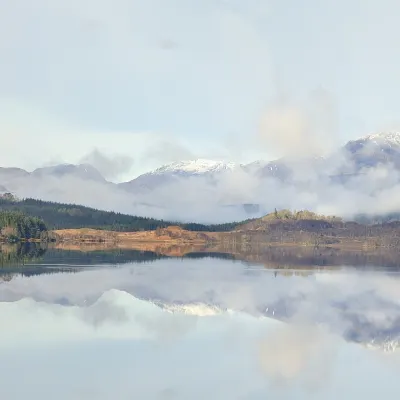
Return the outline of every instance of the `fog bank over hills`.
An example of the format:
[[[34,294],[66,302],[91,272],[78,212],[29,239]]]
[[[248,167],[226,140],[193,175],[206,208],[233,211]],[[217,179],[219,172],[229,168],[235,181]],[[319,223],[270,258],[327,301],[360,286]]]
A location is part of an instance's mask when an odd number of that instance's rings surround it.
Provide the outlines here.
[[[201,159],[176,162],[146,173],[128,182],[112,183],[103,176],[112,176],[113,170],[108,174],[102,168],[102,173],[88,163],[76,165],[64,164],[40,168],[30,172],[17,168],[0,168],[0,191],[12,193],[21,198],[29,197],[52,201],[80,204],[101,209],[158,218],[211,222],[221,222],[255,217],[270,212],[275,208],[306,209],[325,214],[333,214],[349,218],[358,213],[377,214],[400,211],[400,206],[397,200],[400,196],[400,132],[385,132],[367,136],[350,142],[326,156],[293,156],[273,161],[260,160],[246,165],[214,160]]]

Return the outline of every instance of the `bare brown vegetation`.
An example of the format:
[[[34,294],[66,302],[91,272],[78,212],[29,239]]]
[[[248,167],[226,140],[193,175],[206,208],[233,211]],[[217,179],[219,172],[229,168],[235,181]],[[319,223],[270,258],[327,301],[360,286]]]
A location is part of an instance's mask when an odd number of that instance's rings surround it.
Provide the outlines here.
[[[70,229],[53,231],[58,243],[65,245],[65,243],[104,244],[127,248],[138,248],[138,243],[142,243],[141,247],[147,250],[158,246],[164,249],[170,246],[209,246],[216,243],[227,250],[239,248],[245,248],[250,245],[257,246],[275,245],[325,247],[337,247],[353,249],[395,248],[400,247],[400,222],[394,222],[372,225],[365,225],[354,222],[347,222],[335,217],[327,217],[304,211],[294,213],[284,210],[237,226],[234,230],[227,232],[203,232],[189,231],[177,226],[171,226],[150,231],[130,232],[119,232],[90,229]]]
[[[70,229],[54,231],[58,242],[63,243],[73,242],[84,243],[109,243],[114,244],[118,243],[120,246],[127,245],[133,242],[145,242],[150,243],[152,242],[174,244],[202,244],[214,241],[218,239],[218,234],[213,232],[200,232],[188,231],[176,226],[164,228],[159,228],[152,231],[130,232],[119,232],[90,229]]]

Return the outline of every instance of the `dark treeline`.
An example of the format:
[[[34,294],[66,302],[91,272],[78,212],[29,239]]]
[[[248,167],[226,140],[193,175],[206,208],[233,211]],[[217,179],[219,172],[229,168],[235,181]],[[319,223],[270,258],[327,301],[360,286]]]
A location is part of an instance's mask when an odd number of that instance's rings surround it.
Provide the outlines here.
[[[0,231],[1,237],[9,241],[17,241],[21,239],[44,239],[47,229],[46,225],[42,219],[36,216],[32,216],[24,215],[21,211],[5,210],[0,210]]]
[[[180,223],[172,221],[167,221],[151,218],[134,216],[113,212],[103,211],[79,205],[57,203],[27,198],[20,201],[6,199],[2,198],[0,201],[0,210],[20,212],[30,217],[40,218],[45,221],[49,230],[64,229],[88,228],[126,232],[154,230],[158,228],[164,228],[172,225],[176,225],[191,231],[203,231],[222,232],[234,229],[239,224],[236,222],[230,223],[209,225],[196,223]]]

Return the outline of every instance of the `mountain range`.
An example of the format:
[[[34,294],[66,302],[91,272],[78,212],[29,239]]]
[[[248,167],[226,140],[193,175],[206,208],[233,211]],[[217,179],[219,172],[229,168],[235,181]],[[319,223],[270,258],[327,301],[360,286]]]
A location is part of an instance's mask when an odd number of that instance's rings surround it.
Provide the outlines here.
[[[327,156],[302,156],[269,161],[260,160],[246,164],[201,159],[175,162],[141,175],[130,181],[117,184],[107,181],[96,168],[88,164],[73,165],[65,164],[39,168],[31,172],[16,168],[0,168],[0,193],[10,192],[21,198],[29,197],[52,201],[81,204],[96,208],[159,218],[172,218],[198,220],[202,222],[219,222],[242,219],[267,213],[276,208],[306,208],[314,211],[345,216],[359,212],[398,211],[396,197],[400,192],[400,132],[382,132],[351,141]]]

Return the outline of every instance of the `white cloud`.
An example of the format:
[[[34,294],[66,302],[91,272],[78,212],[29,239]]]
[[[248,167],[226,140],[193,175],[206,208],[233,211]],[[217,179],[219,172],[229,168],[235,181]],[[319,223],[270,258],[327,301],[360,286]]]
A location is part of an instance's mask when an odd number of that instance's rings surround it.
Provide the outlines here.
[[[20,166],[39,164],[38,157],[18,148],[11,135],[18,131],[19,139],[32,148],[39,134],[43,156],[51,152],[54,159],[68,160],[81,157],[96,147],[111,147],[114,153],[123,154],[132,147],[139,152],[148,145],[128,138],[124,133],[131,132],[159,132],[161,142],[190,142],[192,153],[195,142],[219,141],[219,136],[233,130],[241,131],[257,116],[253,105],[262,95],[259,82],[267,82],[269,59],[264,39],[254,26],[255,10],[245,13],[223,2],[185,2],[177,0],[166,3],[160,0],[142,1],[109,0],[91,1],[38,0],[33,8],[29,0],[18,0],[3,5],[0,20],[2,36],[9,38],[1,43],[0,84],[3,89],[1,103],[6,105],[0,116],[1,139],[9,142],[7,149],[15,147],[17,151],[9,152],[2,163]],[[71,137],[79,135],[79,146],[63,146]],[[167,50],[159,47],[163,42],[175,44]],[[151,140],[147,135],[142,141]]]
[[[130,171],[134,162],[132,158],[128,156],[120,155],[116,155],[108,156],[100,151],[96,148],[90,153],[85,156],[81,159],[81,163],[86,163],[96,168],[102,175],[104,177],[109,180],[113,180],[117,178],[122,174],[126,173]]]

